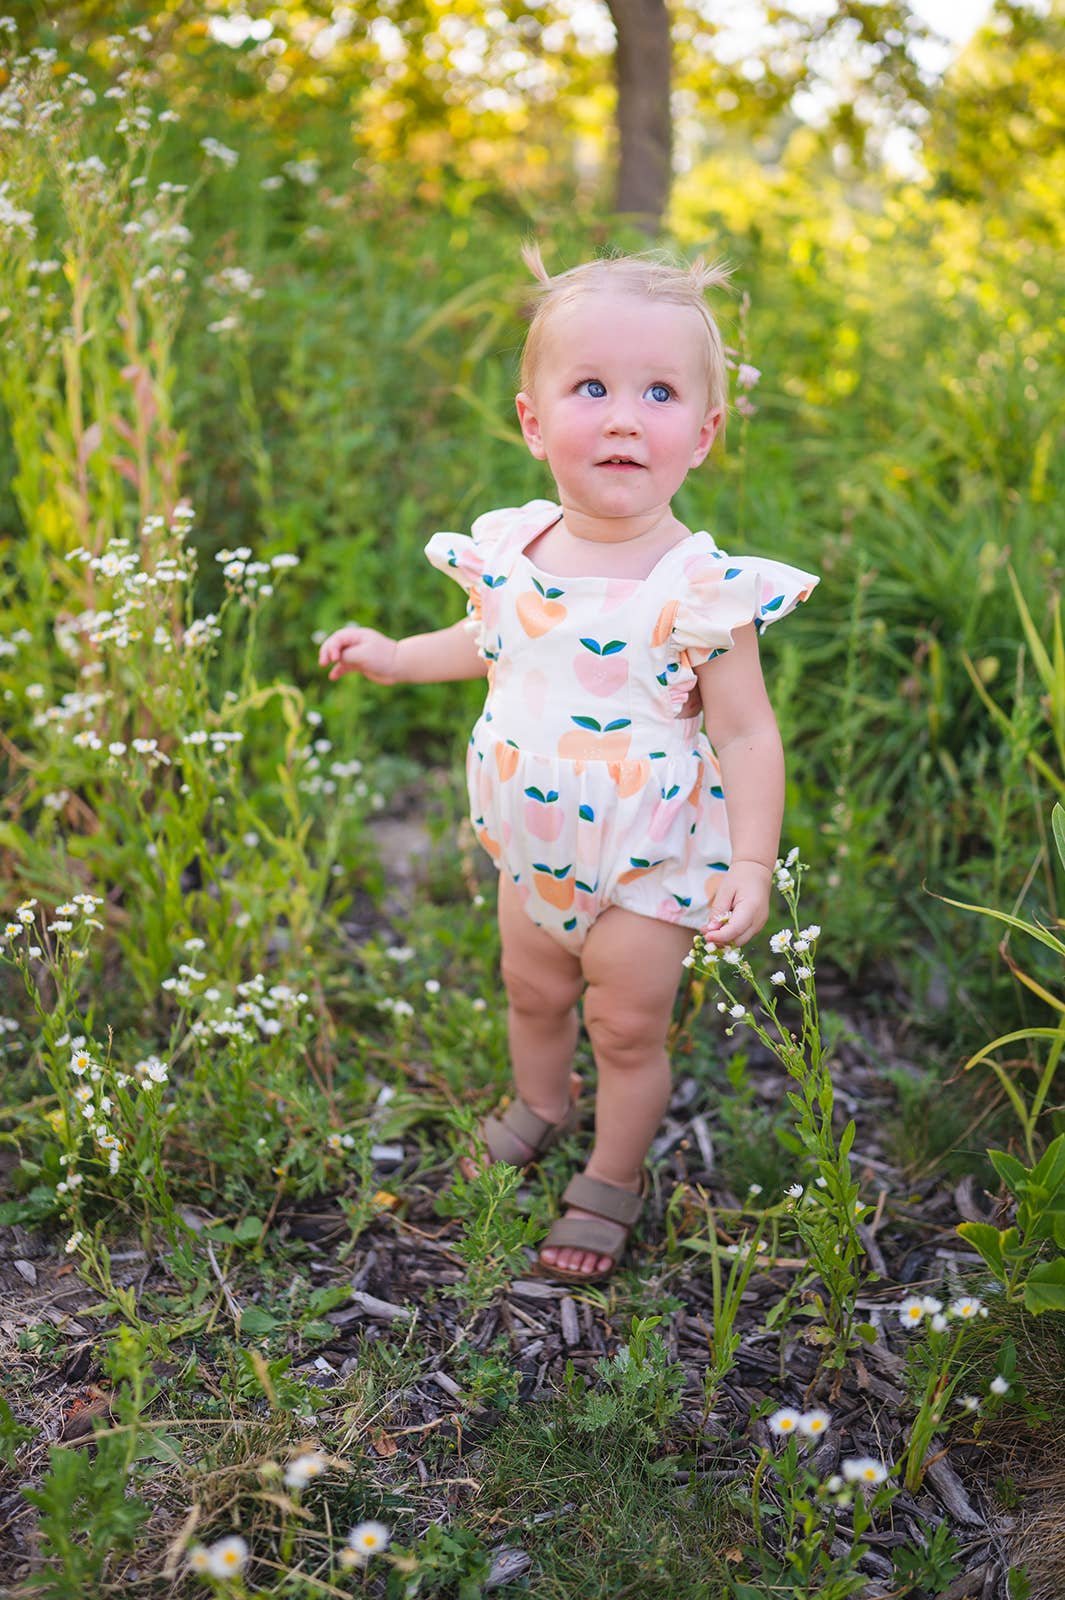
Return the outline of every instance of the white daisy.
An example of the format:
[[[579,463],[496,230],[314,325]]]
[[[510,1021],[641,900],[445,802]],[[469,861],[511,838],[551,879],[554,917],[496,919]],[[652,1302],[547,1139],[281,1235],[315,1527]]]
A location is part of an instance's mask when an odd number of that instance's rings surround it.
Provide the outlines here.
[[[857,1482],[878,1485],[886,1479],[888,1470],[884,1464],[874,1458],[863,1457],[845,1460],[841,1464],[841,1470],[844,1477],[848,1482]]]
[[[207,1559],[203,1569],[209,1576],[222,1579],[230,1578],[238,1575],[242,1572],[247,1562],[249,1554],[248,1546],[242,1537],[232,1535],[219,1540],[210,1546],[207,1551]]]

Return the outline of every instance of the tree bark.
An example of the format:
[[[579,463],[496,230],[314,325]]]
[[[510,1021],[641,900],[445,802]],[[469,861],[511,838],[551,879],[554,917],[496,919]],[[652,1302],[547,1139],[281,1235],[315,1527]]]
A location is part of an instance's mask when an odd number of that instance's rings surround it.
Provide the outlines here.
[[[616,195],[616,211],[631,217],[649,233],[655,232],[668,202],[671,180],[672,131],[670,97],[671,59],[670,20],[665,0],[605,0],[616,29],[617,123],[620,147]]]

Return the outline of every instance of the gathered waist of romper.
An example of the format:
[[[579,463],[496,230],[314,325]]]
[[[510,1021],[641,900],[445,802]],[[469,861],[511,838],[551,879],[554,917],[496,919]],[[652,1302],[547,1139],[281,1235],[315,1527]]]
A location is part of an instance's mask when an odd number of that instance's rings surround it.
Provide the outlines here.
[[[683,759],[704,753],[709,749],[700,717],[678,719],[673,723],[637,728],[621,719],[586,719],[561,733],[545,725],[542,739],[537,737],[539,730],[524,727],[521,741],[507,737],[503,726],[498,719],[482,717],[474,730],[474,742],[482,747],[496,745],[510,749],[522,757],[565,766],[613,765],[618,763]]]

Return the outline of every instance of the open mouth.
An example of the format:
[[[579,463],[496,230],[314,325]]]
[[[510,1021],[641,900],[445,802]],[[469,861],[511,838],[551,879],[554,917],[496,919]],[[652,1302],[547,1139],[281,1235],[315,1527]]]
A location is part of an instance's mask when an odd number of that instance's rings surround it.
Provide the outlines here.
[[[622,456],[615,456],[610,458],[606,458],[598,463],[599,466],[637,469],[642,470],[642,464],[630,458]]]

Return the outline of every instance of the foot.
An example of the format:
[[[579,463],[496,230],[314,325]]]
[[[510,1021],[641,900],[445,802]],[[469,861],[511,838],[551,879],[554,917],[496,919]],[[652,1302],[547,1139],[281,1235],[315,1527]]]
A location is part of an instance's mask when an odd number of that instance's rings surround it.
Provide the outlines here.
[[[543,1246],[537,1259],[545,1270],[585,1277],[590,1280],[608,1274],[616,1264],[624,1248],[631,1226],[605,1219],[602,1214],[575,1206],[568,1206],[562,1215],[565,1221],[589,1220],[607,1231],[604,1244],[613,1254],[606,1255],[573,1246]],[[643,1174],[639,1174],[630,1182],[610,1185],[641,1197],[644,1189]],[[595,1177],[594,1173],[588,1172],[587,1176]]]
[[[561,1127],[570,1115],[580,1096],[582,1082],[576,1073],[570,1075],[569,1089],[570,1097],[569,1105],[564,1108],[546,1104],[525,1102],[530,1110],[537,1116],[556,1127]],[[549,1147],[549,1143],[541,1143],[538,1147],[509,1129],[514,1146],[512,1164],[526,1166],[532,1163]],[[486,1152],[471,1148],[470,1153],[459,1160],[459,1169],[466,1181],[471,1181],[492,1162],[491,1147]]]

